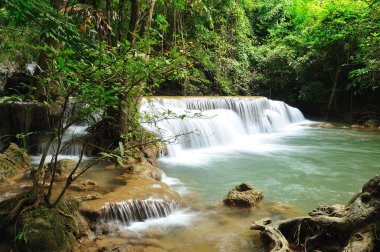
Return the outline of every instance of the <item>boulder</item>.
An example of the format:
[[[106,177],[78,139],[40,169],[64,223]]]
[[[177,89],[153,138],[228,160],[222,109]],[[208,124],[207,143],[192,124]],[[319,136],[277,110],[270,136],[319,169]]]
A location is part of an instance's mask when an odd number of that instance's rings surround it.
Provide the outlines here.
[[[41,204],[38,207],[29,209],[21,213],[16,224],[16,232],[19,238],[15,239],[16,243],[17,251],[43,252],[54,251],[73,251],[76,241],[80,234],[79,233],[78,226],[73,215],[76,211],[79,205],[74,199],[65,198],[58,204],[57,208],[61,211],[57,211]]]
[[[334,126],[332,124],[328,123],[321,123],[323,124],[319,124],[313,127],[317,128],[333,128]]]
[[[97,188],[97,183],[91,180],[85,180],[71,185],[71,189],[78,191],[91,191]]]
[[[97,192],[89,194],[77,196],[76,199],[81,202],[84,201],[88,201],[92,200],[101,199],[103,196],[99,193],[95,193]]]
[[[254,188],[250,185],[247,183],[243,183],[230,190],[227,196],[224,200],[224,203],[229,206],[233,206],[249,208],[254,207],[263,199],[264,194],[261,190]]]
[[[357,124],[353,124],[352,126],[351,124],[351,128],[356,129],[361,129],[365,127]]]
[[[31,165],[31,160],[26,151],[20,148],[15,144],[11,143],[4,153],[0,153],[0,186],[6,184],[11,180],[24,175],[27,169],[30,169]]]
[[[378,120],[372,119],[367,120],[364,124],[364,125],[366,128],[375,129],[380,125],[380,122]]]
[[[59,160],[57,164],[57,171],[56,180],[66,180],[69,175],[75,168],[77,164],[78,163],[74,161],[69,159],[61,159],[63,160]],[[51,163],[49,163],[48,166],[51,166]]]

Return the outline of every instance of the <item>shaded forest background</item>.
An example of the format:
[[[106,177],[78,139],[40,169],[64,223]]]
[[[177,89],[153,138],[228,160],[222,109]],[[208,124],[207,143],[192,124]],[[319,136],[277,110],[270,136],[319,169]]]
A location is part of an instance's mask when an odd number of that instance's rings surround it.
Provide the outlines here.
[[[119,99],[136,98],[136,94],[175,95],[259,95],[281,100],[301,108],[307,116],[317,119],[322,117],[357,122],[362,122],[370,118],[379,118],[380,52],[380,0],[357,1],[353,0],[276,0],[272,1],[260,0],[102,0],[2,0],[0,4],[0,65],[3,83],[9,78],[2,95],[11,98],[46,100],[46,90],[53,98],[75,87],[81,90],[79,96],[87,100],[95,99],[102,100],[97,106],[114,106],[114,96]],[[13,87],[10,80],[13,72],[27,72],[25,66],[33,62],[37,64],[33,80],[24,76],[26,86]]]

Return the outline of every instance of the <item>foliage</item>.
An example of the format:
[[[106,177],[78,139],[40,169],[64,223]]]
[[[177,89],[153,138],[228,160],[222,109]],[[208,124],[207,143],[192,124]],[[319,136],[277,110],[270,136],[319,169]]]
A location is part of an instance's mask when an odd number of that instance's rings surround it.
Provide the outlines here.
[[[212,0],[201,1],[179,0],[139,0],[127,1],[94,0],[90,6],[87,1],[8,0],[0,7],[0,22],[4,28],[0,32],[2,53],[0,60],[2,64],[17,61],[21,70],[26,62],[38,62],[39,87],[32,89],[36,98],[52,107],[61,107],[51,139],[61,141],[64,133],[70,125],[87,121],[96,113],[100,119],[92,120],[90,130],[93,139],[86,139],[86,144],[95,146],[101,152],[110,147],[122,150],[132,149],[147,140],[139,124],[139,98],[155,93],[198,95],[262,95],[295,103],[305,102],[318,108],[325,107],[330,114],[353,106],[355,95],[375,94],[379,84],[380,59],[379,17],[379,1],[327,0],[319,1],[293,0],[259,1],[243,0]],[[68,116],[70,96],[82,107],[75,116]],[[52,160],[56,166],[58,156],[64,146],[59,146]],[[107,144],[98,142],[99,138],[109,138]],[[17,97],[4,97],[3,100],[21,100]],[[100,157],[118,157],[114,153]],[[57,169],[53,167],[50,171],[53,175]],[[368,101],[375,95],[368,95]]]

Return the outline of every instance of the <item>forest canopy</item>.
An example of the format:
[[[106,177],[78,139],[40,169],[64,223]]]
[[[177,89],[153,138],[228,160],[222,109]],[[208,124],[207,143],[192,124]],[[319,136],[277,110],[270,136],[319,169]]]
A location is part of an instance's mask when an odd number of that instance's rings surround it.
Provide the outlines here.
[[[1,39],[1,52],[0,59],[3,77],[10,74],[3,69],[10,65],[17,70],[25,70],[25,64],[37,62],[37,74],[57,76],[62,80],[67,77],[69,82],[95,86],[101,92],[115,96],[121,90],[106,90],[114,84],[130,81],[129,86],[144,84],[144,92],[151,94],[170,95],[261,95],[302,106],[307,114],[337,116],[343,118],[348,111],[352,120],[358,120],[363,118],[352,118],[357,111],[363,117],[370,113],[374,113],[380,78],[380,0],[357,1],[351,0],[254,0],[225,0],[201,1],[179,0],[164,1],[160,0],[76,0],[72,1],[58,0],[3,0],[0,5]],[[101,71],[91,78],[82,72],[109,60],[104,57],[123,57],[122,62],[109,64],[109,71]],[[51,72],[54,64],[58,68]],[[109,76],[110,70],[115,76]]]

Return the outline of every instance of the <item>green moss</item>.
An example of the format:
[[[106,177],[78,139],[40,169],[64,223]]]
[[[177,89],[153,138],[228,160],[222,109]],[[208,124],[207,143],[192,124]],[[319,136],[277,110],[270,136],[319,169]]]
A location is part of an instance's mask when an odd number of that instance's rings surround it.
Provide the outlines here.
[[[61,213],[55,209],[52,209],[42,205],[32,210],[25,212],[20,216],[16,226],[17,230],[17,246],[20,251],[37,252],[72,251],[78,234],[78,230],[75,222],[73,218],[69,217],[78,207],[78,202],[72,199],[67,198],[62,200],[62,201],[57,208],[63,213]]]

